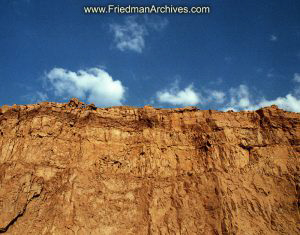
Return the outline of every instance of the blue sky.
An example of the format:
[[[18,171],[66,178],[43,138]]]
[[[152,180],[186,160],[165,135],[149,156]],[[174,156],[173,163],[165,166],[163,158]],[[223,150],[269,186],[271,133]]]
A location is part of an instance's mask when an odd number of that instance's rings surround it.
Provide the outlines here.
[[[201,109],[236,110],[249,110],[273,104],[290,111],[300,112],[300,0],[275,1],[263,0],[243,0],[239,1],[225,0],[204,1],[196,0],[165,1],[159,0],[146,1],[140,0],[59,0],[46,1],[30,0],[0,0],[0,104],[23,104],[47,101],[65,102],[72,97],[77,97],[88,103],[94,102],[99,107],[119,105],[142,106],[150,104],[156,107],[168,107],[197,106]],[[210,14],[150,14],[146,15],[106,14],[84,14],[82,6],[95,5],[95,6],[112,4],[150,6],[151,5],[210,6]]]

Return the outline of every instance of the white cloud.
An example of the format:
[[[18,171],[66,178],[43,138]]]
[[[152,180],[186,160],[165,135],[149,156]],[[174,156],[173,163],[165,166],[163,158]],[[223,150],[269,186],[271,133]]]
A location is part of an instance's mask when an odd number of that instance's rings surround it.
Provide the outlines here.
[[[160,31],[165,28],[168,23],[167,19],[159,17],[158,18],[150,17],[139,18],[134,16],[130,16],[125,19],[124,24],[110,24],[110,29],[114,35],[114,41],[118,49],[122,51],[126,51],[127,50],[136,52],[141,53],[145,47],[145,39],[146,35],[148,35],[151,30]],[[141,19],[140,22],[138,22],[138,19]]]
[[[275,35],[271,35],[270,37],[270,41],[273,41],[274,42],[278,40],[278,37]]]
[[[223,110],[230,110],[228,109],[239,110],[256,110],[260,108],[273,105],[277,105],[280,108],[287,110],[287,111],[300,112],[300,97],[297,96],[297,92],[299,89],[299,87],[296,87],[293,92],[291,92],[284,97],[278,97],[272,100],[267,100],[263,97],[256,98],[256,100],[254,100],[249,91],[249,88],[245,85],[241,85],[237,88],[231,88],[229,92],[230,96],[230,100],[225,109]]]
[[[171,89],[157,92],[157,98],[160,103],[167,103],[173,105],[196,105],[201,102],[200,94],[194,91],[193,86],[194,85],[190,85],[183,90],[179,90],[179,89],[176,82]]]
[[[86,99],[89,103],[93,102],[98,106],[106,106],[121,105],[121,101],[124,99],[125,89],[120,80],[113,80],[111,76],[105,71],[99,68],[93,68],[86,70],[80,70],[77,72],[70,71],[62,68],[54,68],[46,74],[46,79],[50,84],[53,89],[56,96],[72,98],[70,97],[76,97],[82,99]]]
[[[235,109],[249,109],[251,105],[250,104],[250,94],[247,86],[245,85],[241,85],[237,88],[232,88],[229,90],[230,98],[229,106],[234,108]]]
[[[300,82],[300,74],[299,73],[295,73],[294,76],[294,81],[299,82]]]
[[[262,107],[269,106],[274,104],[283,109],[288,110],[286,111],[300,112],[300,99],[296,97],[291,94],[288,94],[284,97],[279,97],[273,100],[267,101],[269,100],[262,100],[258,105],[258,107]]]
[[[225,95],[226,96],[224,92],[215,90],[208,90],[206,91],[207,95],[206,98],[206,102],[214,102],[218,104],[224,103],[225,99]]]
[[[145,26],[136,22],[136,17],[127,17],[124,25],[116,24],[112,24],[111,23],[110,28],[114,34],[114,40],[118,49],[122,51],[129,50],[130,50],[141,53],[143,49],[145,46],[145,41],[144,37],[146,36],[147,32],[147,30]]]
[[[197,104],[207,105],[208,104],[217,105],[217,107],[222,107],[219,105],[223,104],[222,110],[226,111],[231,109],[236,111],[241,110],[256,110],[260,108],[273,105],[277,105],[278,107],[288,111],[296,112],[300,112],[300,74],[296,73],[295,72],[293,80],[296,81],[298,85],[291,91],[286,95],[282,97],[277,97],[273,99],[266,99],[262,96],[253,95],[250,91],[249,87],[243,84],[236,87],[231,88],[227,91],[206,89],[202,89],[196,92],[194,86],[192,85],[187,86],[185,89],[181,90],[178,87],[178,81],[175,81],[171,88],[157,92],[157,100],[161,103],[167,103],[173,105],[199,105]]]
[[[158,102],[163,103],[167,103],[173,105],[178,105],[182,106],[212,103],[222,104],[225,100],[225,93],[221,91],[206,89],[201,92],[199,91],[195,91],[193,84],[191,84],[184,89],[180,90],[178,85],[178,81],[176,80],[171,86],[171,88],[160,91],[159,90],[156,94]]]

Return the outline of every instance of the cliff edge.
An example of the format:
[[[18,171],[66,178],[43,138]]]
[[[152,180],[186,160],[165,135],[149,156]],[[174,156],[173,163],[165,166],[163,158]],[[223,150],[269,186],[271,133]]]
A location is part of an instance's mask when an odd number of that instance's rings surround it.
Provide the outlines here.
[[[57,103],[45,102],[33,105],[17,106],[1,106],[0,111],[0,233],[13,234],[248,234],[300,234],[300,114],[284,111],[273,106],[250,112],[236,112],[202,111],[192,107],[179,109],[156,109],[149,106],[142,108],[124,107],[98,108],[93,105],[86,105],[73,98],[69,103]]]

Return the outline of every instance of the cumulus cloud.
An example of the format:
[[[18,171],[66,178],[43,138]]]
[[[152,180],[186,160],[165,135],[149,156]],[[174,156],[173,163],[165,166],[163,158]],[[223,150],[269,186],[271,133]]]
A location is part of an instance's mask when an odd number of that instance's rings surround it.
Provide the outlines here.
[[[245,85],[240,85],[239,87],[230,89],[229,94],[230,100],[226,106],[225,110],[256,110],[260,108],[273,105],[277,105],[280,108],[287,110],[287,111],[300,112],[300,98],[298,94],[299,87],[296,87],[294,90],[283,97],[278,97],[272,100],[268,100],[263,97],[259,97],[254,99],[250,92],[248,87]],[[296,78],[297,76],[293,77]]]
[[[179,81],[175,81],[171,86],[171,88],[162,90],[163,91],[158,91],[156,95],[159,103],[165,103],[173,105],[177,105],[181,106],[192,105],[204,104],[213,102],[219,104],[223,103],[225,100],[225,93],[221,91],[207,89],[203,89],[202,92],[198,91],[196,91],[193,85],[194,84],[191,84],[185,88],[183,89],[179,89],[178,82]]]
[[[267,99],[262,96],[258,96],[253,94],[248,86],[244,84],[242,84],[236,87],[233,87],[226,91],[218,90],[207,89],[203,88],[196,91],[195,87],[191,84],[184,89],[179,89],[178,82],[177,80],[169,89],[162,90],[156,93],[157,99],[159,103],[163,103],[167,104],[183,106],[188,105],[214,105],[220,108],[225,111],[230,110],[256,110],[260,108],[273,105],[277,105],[278,107],[288,111],[300,112],[300,75],[297,73],[295,73],[293,79],[297,84],[292,91],[288,92],[289,93],[282,97],[277,97],[273,99]]]
[[[300,99],[291,94],[288,94],[284,97],[279,97],[273,100],[262,100],[258,105],[258,107],[262,107],[269,106],[274,104],[283,109],[288,110],[286,111],[300,112]]]
[[[120,80],[113,80],[111,76],[105,71],[99,68],[93,68],[85,70],[80,70],[76,72],[71,71],[61,68],[54,68],[45,75],[46,79],[50,84],[50,85],[53,90],[55,95],[61,97],[76,97],[87,100],[90,103],[94,103],[98,106],[107,106],[122,105],[121,101],[124,99],[125,89]]]
[[[186,87],[185,89],[181,90],[179,89],[177,80],[175,82],[170,89],[166,89],[161,91],[158,91],[156,95],[159,103],[165,103],[173,105],[196,105],[201,102],[200,94],[195,91],[192,84]]]
[[[127,50],[136,52],[141,53],[145,47],[145,38],[151,30],[159,31],[166,27],[168,23],[167,19],[159,17],[160,18],[149,17],[139,18],[134,16],[130,16],[126,18],[124,24],[110,24],[110,29],[114,36],[114,41],[118,49],[122,51],[126,51]],[[138,19],[141,19],[139,23]]]

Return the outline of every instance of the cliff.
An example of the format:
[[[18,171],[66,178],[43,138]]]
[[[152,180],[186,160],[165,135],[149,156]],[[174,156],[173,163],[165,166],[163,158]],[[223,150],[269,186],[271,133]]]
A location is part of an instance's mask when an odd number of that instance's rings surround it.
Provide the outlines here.
[[[74,99],[65,104],[46,102],[25,106],[3,106],[0,110],[0,233],[13,234],[248,234],[299,234],[300,178],[300,113],[286,112],[273,106],[251,112],[237,112],[201,111],[192,107],[180,109],[157,109],[146,106],[142,108],[124,107],[98,108],[92,105],[85,105]]]

